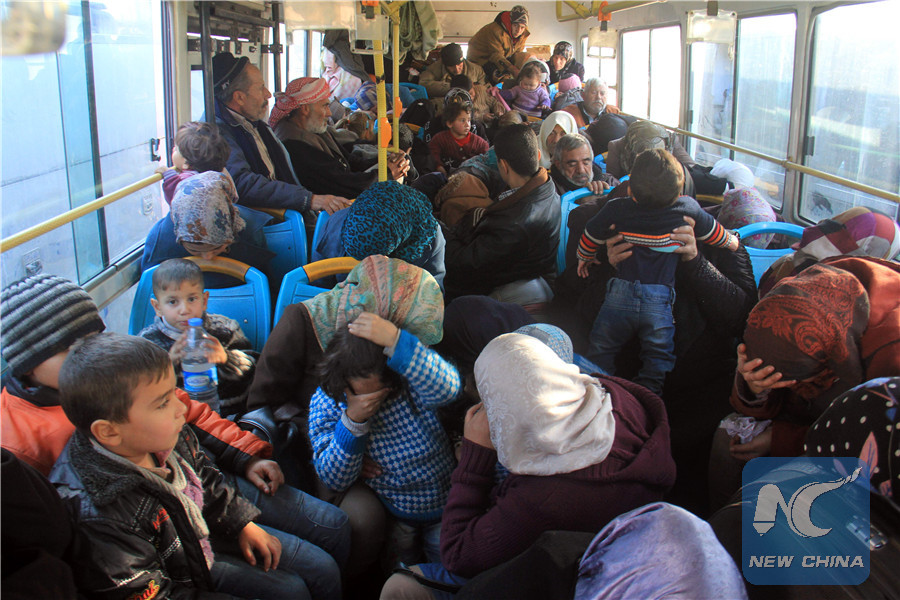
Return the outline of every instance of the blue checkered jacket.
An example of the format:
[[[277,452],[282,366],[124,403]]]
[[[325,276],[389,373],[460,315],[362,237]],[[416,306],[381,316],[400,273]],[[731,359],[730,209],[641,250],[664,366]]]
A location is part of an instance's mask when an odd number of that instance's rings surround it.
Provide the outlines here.
[[[347,407],[344,397],[337,402],[318,388],[311,399],[309,422],[316,471],[323,483],[333,490],[343,491],[355,482],[360,475],[363,457],[367,455],[382,467],[382,474],[366,481],[379,496],[392,514],[406,521],[427,522],[439,519],[447,500],[454,461],[449,441],[438,420],[435,409],[456,399],[461,390],[461,379],[456,369],[406,331],[402,331],[392,357],[388,361],[388,367],[404,377],[408,383],[407,391],[386,400],[375,415],[367,421],[368,431],[354,435],[341,419]]]

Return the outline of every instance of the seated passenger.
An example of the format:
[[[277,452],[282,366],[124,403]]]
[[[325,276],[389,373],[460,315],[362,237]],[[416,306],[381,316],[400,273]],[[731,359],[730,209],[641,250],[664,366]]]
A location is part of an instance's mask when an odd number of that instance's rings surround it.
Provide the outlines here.
[[[351,163],[351,157],[335,138],[334,130],[328,127],[329,107],[329,92],[325,79],[305,77],[293,80],[288,85],[284,94],[276,94],[276,102],[269,118],[270,125],[289,153],[294,169],[300,182],[314,193],[329,193],[354,198],[377,180],[377,173],[354,169]],[[401,154],[391,154],[388,160],[388,167],[391,179],[402,180],[409,168],[409,161]]]
[[[551,84],[560,82],[570,75],[576,76],[580,83],[584,78],[585,73],[584,66],[574,59],[574,47],[570,42],[564,41],[560,41],[554,47],[553,52],[550,58],[547,62],[549,69],[549,82]]]
[[[392,182],[380,182],[374,184],[360,194],[353,205],[334,214],[326,221],[318,244],[313,250],[312,261],[349,255],[360,261],[368,256],[383,255],[402,260],[427,270],[442,286],[445,272],[444,263],[445,241],[438,222],[432,215],[431,206],[426,197],[415,189]],[[315,284],[325,287],[332,287],[336,282],[331,278],[325,281],[319,280]]]
[[[560,111],[570,105],[583,101],[582,90],[582,83],[578,76],[573,74],[566,76],[557,83],[557,94],[552,100],[551,106],[553,111]]]
[[[541,73],[536,65],[525,64],[519,74],[516,85],[512,87],[504,87],[501,91],[501,95],[511,108],[532,117],[541,117],[544,111],[550,109],[550,99],[547,90],[541,83]]]
[[[467,91],[472,99],[473,104],[472,111],[472,120],[481,123],[487,128],[491,128],[498,118],[507,112],[507,109],[500,100],[487,92],[484,85],[475,83],[465,75],[456,75],[451,80],[451,84],[452,88],[459,88]]]
[[[445,111],[451,104],[458,103],[465,107],[471,112],[473,108],[473,103],[472,98],[466,90],[459,88],[453,88],[444,96],[443,105]],[[430,119],[424,126],[423,138],[426,143],[429,143],[433,137],[439,133],[448,129],[443,113],[439,113]],[[470,129],[477,135],[483,139],[487,140],[485,125],[477,121],[472,123]]]
[[[556,190],[561,196],[567,192],[587,187],[594,194],[601,194],[610,189],[619,185],[618,179],[604,172],[601,167],[594,162],[590,143],[582,133],[565,134],[556,142],[550,174],[556,186]]]
[[[177,188],[170,212],[155,224],[146,237],[141,264],[141,272],[170,258],[183,258],[191,255],[209,259],[223,254],[267,273],[269,263],[274,254],[267,249],[263,228],[271,219],[269,215],[236,204],[237,196],[233,182],[227,173],[207,171],[182,182]],[[210,287],[223,287],[229,285],[231,277],[213,274],[207,281]]]
[[[445,260],[446,268],[445,286],[449,297],[471,294],[490,294],[497,299],[514,298],[516,302],[525,305],[546,302],[550,299],[549,287],[541,277],[554,274],[559,236],[559,198],[545,169],[539,166],[540,154],[537,137],[529,127],[523,124],[510,126],[500,130],[494,140],[500,175],[511,189],[501,194],[495,203],[482,210],[477,209],[469,214],[454,228],[445,230],[447,241]],[[527,296],[519,293],[527,289]]]
[[[453,473],[450,494],[442,521],[441,564],[426,564],[413,568],[433,580],[459,582],[511,559],[531,546],[544,531],[556,530],[595,532],[622,513],[660,499],[675,478],[675,469],[669,450],[669,432],[662,400],[641,387],[623,380],[579,374],[577,366],[567,364],[542,342],[525,334],[509,333],[496,338],[487,345],[474,365],[477,388],[482,401],[467,412],[460,461]],[[391,577],[382,592],[382,598],[419,597],[402,595],[419,585],[405,574]],[[511,472],[501,484],[494,485],[494,472],[497,461]]]
[[[327,82],[331,99],[339,101],[345,98],[354,96],[363,82],[357,77],[346,71],[338,64],[334,53],[323,46],[321,54],[323,67],[322,77]]]
[[[744,343],[738,347],[738,367],[730,400],[732,407],[740,414],[772,422],[761,434],[746,443],[728,436],[723,429],[717,429],[711,455],[711,493],[715,502],[724,502],[740,485],[740,471],[747,461],[760,456],[799,456],[807,430],[838,395],[868,380],[900,375],[900,264],[876,259],[857,257],[838,257],[825,260],[781,281],[751,311],[743,338]]]
[[[171,205],[179,183],[199,173],[210,171],[223,172],[231,151],[228,143],[220,134],[216,126],[205,122],[187,122],[178,129],[175,138],[175,145],[172,151],[172,168],[160,167],[157,171],[163,174],[162,186],[166,202]]]
[[[477,64],[464,58],[461,46],[455,43],[449,43],[440,50],[440,59],[427,67],[419,76],[419,84],[425,87],[429,99],[436,98],[442,98],[454,86],[450,80],[455,76],[463,75],[468,77],[472,83],[478,85],[486,83],[484,70]]]
[[[436,170],[446,176],[459,167],[463,161],[474,156],[487,152],[489,148],[487,141],[471,131],[471,106],[458,103],[451,103],[445,108],[442,116],[447,129],[434,135],[428,143],[431,154],[436,166]]]
[[[582,128],[586,127],[606,113],[619,113],[618,108],[607,103],[608,86],[602,79],[592,78],[585,81],[582,93],[583,100],[570,105],[563,109],[574,117],[578,127]]]
[[[213,75],[215,99],[216,122],[231,147],[227,167],[234,180],[242,203],[247,206],[291,209],[301,212],[325,210],[332,213],[349,205],[347,198],[329,195],[314,194],[299,184],[285,149],[266,123],[270,93],[265,86],[265,81],[259,69],[250,63],[247,57],[235,58],[229,51],[213,56]]]
[[[453,457],[448,438],[438,422],[436,409],[456,399],[462,387],[458,372],[414,336],[375,314],[364,312],[335,335],[327,347],[319,367],[323,382],[311,399],[309,433],[313,446],[316,472],[326,487],[339,492],[346,490],[362,475],[392,515],[390,565],[417,563],[425,556],[430,561],[439,560],[440,518],[449,491]],[[366,459],[371,463],[366,473],[362,466]]]
[[[218,381],[218,397],[221,402],[221,414],[225,416],[243,411],[247,390],[252,379],[256,361],[255,352],[248,352],[252,347],[237,321],[226,316],[206,313],[209,292],[204,290],[203,272],[196,263],[183,259],[169,259],[160,264],[152,275],[153,295],[150,302],[156,314],[153,324],[144,328],[139,334],[167,351],[175,369],[180,388],[184,388],[181,362],[187,341],[188,320],[192,318],[202,318],[204,331],[208,334],[205,344],[209,362],[217,365]]]
[[[610,112],[604,112],[588,126],[584,132],[591,141],[594,155],[606,154],[609,150],[609,143],[614,140],[617,140],[625,136],[629,125],[637,120],[636,118],[622,114],[614,114]]]
[[[841,255],[869,257],[894,261],[900,254],[900,225],[893,219],[864,207],[855,207],[828,219],[824,219],[817,224],[806,228],[794,253],[778,258],[761,277],[759,284],[759,294],[762,298],[782,279],[796,275],[806,268],[824,259]]]
[[[616,275],[609,283],[606,296],[591,330],[588,357],[607,373],[616,374],[615,362],[617,354],[635,336],[639,338],[642,367],[634,381],[659,394],[666,374],[675,366],[673,313],[675,272],[680,258],[671,253],[681,245],[669,233],[690,217],[697,239],[708,245],[736,251],[740,245],[739,238],[725,229],[693,199],[679,194],[683,186],[682,171],[674,156],[664,150],[648,150],[637,157],[629,183],[631,197],[613,199],[588,222],[579,244],[578,257],[578,273],[583,279],[589,275],[588,264],[597,264],[596,255],[599,246],[618,233],[636,246],[632,256],[621,264]]]
[[[186,406],[176,397],[175,375],[166,351],[139,337],[102,333],[85,338],[71,349],[59,373],[60,397],[63,410],[76,429],[49,475],[88,544],[75,558],[78,588],[89,596],[114,590],[117,595],[176,597],[213,591],[274,600],[289,597],[341,599],[340,569],[328,552],[310,545],[300,552],[303,541],[290,534],[253,523],[261,512],[238,493],[201,449],[197,437],[185,423]]]
[[[440,289],[429,273],[402,261],[381,256],[371,256],[366,258],[349,273],[346,280],[332,290],[300,303],[289,305],[275,326],[263,349],[248,399],[250,409],[270,406],[280,419],[294,422],[302,434],[295,462],[299,465],[311,465],[312,453],[309,437],[308,413],[311,397],[322,382],[317,367],[336,332],[363,312],[374,313],[415,336],[425,345],[437,344],[442,334],[443,302]],[[385,532],[384,511],[380,502],[363,482],[358,482],[339,495],[319,484],[318,494],[340,506],[349,516],[352,534],[351,555],[347,570],[364,571],[379,560]]]
[[[496,15],[493,21],[479,29],[469,40],[467,48],[467,59],[481,66],[488,81],[493,84],[510,80],[518,75],[521,64],[517,65],[517,61],[522,60],[522,53],[530,33],[527,28],[529,13],[524,6],[518,5],[507,11],[502,11]]]
[[[693,184],[688,168],[696,164],[677,139],[662,127],[646,121],[638,120],[628,125],[625,136],[621,139],[609,141],[608,154],[606,158],[607,172],[619,178],[629,174],[636,158],[642,152],[649,149],[663,148],[671,152],[682,165],[685,175],[686,186],[689,180]],[[695,196],[691,185],[691,191],[685,195]]]
[[[540,128],[539,139],[540,137],[541,166],[549,170],[552,165],[553,156],[556,144],[561,137],[567,134],[573,134],[578,132],[578,128],[574,118],[568,113],[564,111],[555,111],[542,121]]]
[[[61,408],[58,387],[60,368],[72,345],[83,338],[101,332],[105,327],[95,304],[85,291],[65,279],[48,275],[37,275],[10,284],[0,295],[0,311],[3,315],[2,354],[9,367],[0,396],[0,444],[46,476],[75,430]],[[212,412],[207,405],[192,400],[178,389],[176,398],[186,406],[186,419],[206,450],[239,488],[242,495],[263,511],[259,522],[310,541],[326,550],[342,564],[349,551],[350,533],[346,515],[336,508],[283,484],[284,476],[277,463],[271,460],[272,446]]]
[[[756,188],[751,187],[729,190],[723,196],[723,201],[721,207],[716,216],[720,223],[728,229],[738,229],[752,223],[775,222],[777,217],[771,205],[760,193]],[[764,249],[768,246],[775,234],[759,234],[740,240],[744,246]]]

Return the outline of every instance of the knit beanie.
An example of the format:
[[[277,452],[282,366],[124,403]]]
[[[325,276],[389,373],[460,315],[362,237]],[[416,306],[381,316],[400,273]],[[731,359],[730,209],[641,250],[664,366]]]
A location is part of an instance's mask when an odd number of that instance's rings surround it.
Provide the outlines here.
[[[90,295],[77,285],[66,279],[51,275],[42,274],[26,278],[11,284],[0,293],[0,318],[2,322],[2,355],[8,364],[14,376],[20,377],[55,355],[66,350],[77,341],[89,334],[103,331],[105,326]]]
[[[529,12],[524,6],[518,5],[513,7],[510,11],[510,22],[513,24],[521,23],[527,25],[528,23]]]

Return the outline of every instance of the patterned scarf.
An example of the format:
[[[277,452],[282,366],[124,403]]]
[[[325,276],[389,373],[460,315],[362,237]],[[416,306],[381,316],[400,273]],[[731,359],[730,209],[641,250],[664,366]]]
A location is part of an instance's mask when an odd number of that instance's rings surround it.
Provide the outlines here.
[[[188,242],[208,244],[218,246],[234,242],[238,233],[244,229],[246,224],[235,205],[238,197],[232,178],[226,172],[207,171],[184,180],[177,186],[171,207],[171,212],[177,243]]]
[[[443,298],[438,284],[428,272],[400,260],[378,255],[366,257],[350,272],[345,281],[330,290],[302,303],[307,307],[320,347],[324,349],[332,339],[336,331],[355,319],[361,312],[372,312],[416,336],[423,344],[434,345],[442,339]]]
[[[783,278],[795,275],[811,265],[827,258],[843,255],[854,256],[865,256],[890,260],[900,255],[900,226],[892,219],[863,207],[856,207],[805,229],[800,242],[795,253],[779,258],[763,275],[759,284],[759,294],[762,298]]]
[[[430,247],[434,240],[438,224],[432,213],[431,204],[426,196],[413,188],[394,181],[386,181],[373,184],[359,195],[356,200],[348,209],[348,214],[341,228],[342,244],[349,255],[359,260],[369,256],[381,254],[411,262],[419,260]]]
[[[721,209],[717,218],[722,225],[729,229],[736,229],[752,223],[763,222],[776,222],[776,215],[770,204],[763,198],[759,191],[754,188],[743,188],[729,191],[725,193]],[[766,248],[775,235],[771,234],[760,234],[741,240],[745,246],[757,248]]]
[[[615,421],[610,394],[592,377],[579,373],[578,367],[563,362],[550,347],[533,337],[511,332],[496,338],[487,345],[475,364],[476,385],[487,412],[492,444],[497,448],[499,462],[513,473],[544,476],[568,473],[602,462],[610,452],[615,435]]]
[[[815,457],[844,456],[857,456],[868,465],[871,486],[879,493],[889,498],[894,498],[893,485],[900,485],[900,405],[900,377],[874,379],[852,389],[836,399],[808,431],[804,447],[804,454]]]
[[[814,265],[796,276],[783,281],[755,306],[749,315],[744,337],[749,358],[763,358],[764,364],[774,366],[787,380],[792,379],[799,381],[791,390],[807,400],[819,398],[825,393],[840,393],[863,381],[864,372],[860,352],[861,338],[868,325],[870,312],[869,295],[859,280],[847,271],[828,265]]]

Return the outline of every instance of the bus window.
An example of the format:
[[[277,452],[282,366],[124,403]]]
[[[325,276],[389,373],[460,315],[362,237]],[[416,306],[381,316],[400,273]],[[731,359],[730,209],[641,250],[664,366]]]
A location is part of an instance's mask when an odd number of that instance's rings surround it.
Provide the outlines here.
[[[796,14],[785,14],[743,18],[738,21],[737,73],[734,133],[735,144],[779,158],[787,156],[790,119],[796,25]],[[775,208],[779,209],[783,206],[784,170],[781,166],[744,154],[735,153],[734,160],[746,165],[755,173],[758,188]]]
[[[627,113],[671,126],[678,126],[679,122],[681,79],[681,34],[680,25],[625,32],[622,36],[622,110]]]
[[[598,77],[604,80],[608,86],[607,102],[612,105],[619,106],[617,101],[618,95],[617,66],[616,59],[612,56],[590,56],[588,52],[588,36],[586,35],[581,37],[582,47],[583,64],[585,69],[585,80],[591,78]],[[602,52],[607,49],[601,49]]]
[[[894,193],[900,192],[900,69],[896,58],[900,55],[900,41],[896,36],[895,23],[900,17],[900,2],[877,2],[836,8],[823,12],[814,19],[811,78],[806,138],[803,151],[805,164],[810,167]],[[898,204],[810,176],[803,176],[801,190],[800,217],[813,223],[861,204],[897,219]]]
[[[689,127],[690,131],[718,140],[732,141],[732,110],[734,75],[734,66],[728,45],[708,42],[694,42],[690,47],[690,56],[691,66]],[[701,140],[691,139],[689,149],[695,159],[702,164],[711,165],[721,158],[730,157],[730,150]]]
[[[159,163],[150,161],[150,138],[164,138],[161,53],[161,8],[159,0],[142,0],[126,3],[93,3],[69,4],[66,41],[55,54],[2,57],[2,85],[5,93],[2,105],[3,138],[2,187],[2,234],[4,238],[150,175]],[[119,255],[143,241],[151,225],[161,215],[158,184],[123,199],[112,206],[43,235],[2,255],[2,286],[33,272],[49,272],[83,283],[98,274]]]

